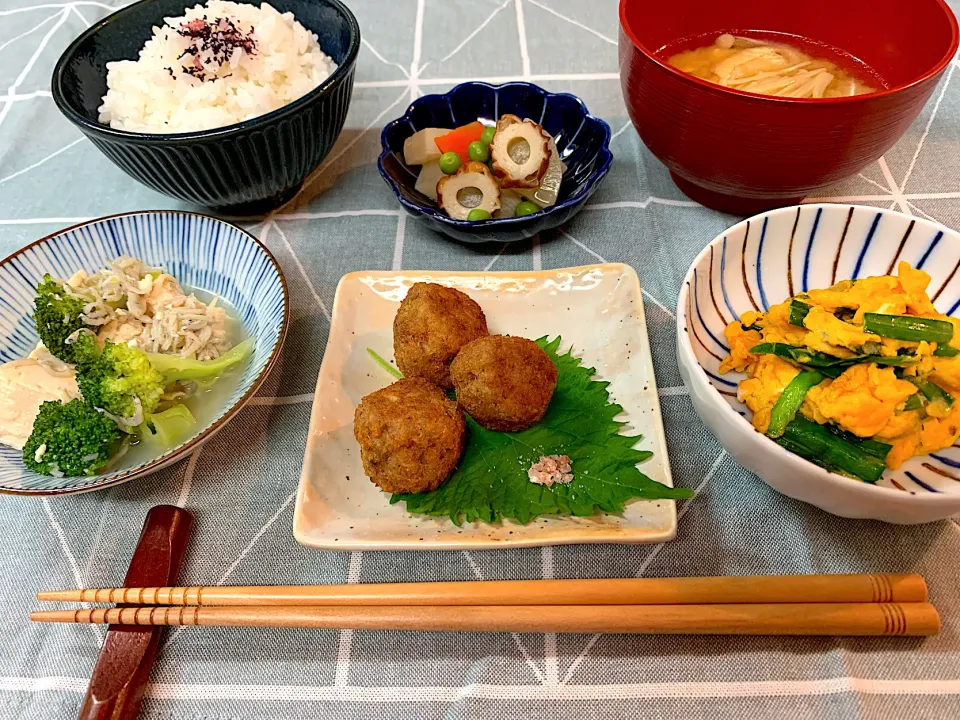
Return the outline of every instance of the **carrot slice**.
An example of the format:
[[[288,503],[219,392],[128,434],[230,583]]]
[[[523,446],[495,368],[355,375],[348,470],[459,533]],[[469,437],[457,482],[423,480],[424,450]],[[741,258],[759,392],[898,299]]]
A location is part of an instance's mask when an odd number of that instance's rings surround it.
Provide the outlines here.
[[[460,156],[462,164],[469,162],[468,147],[471,142],[480,140],[485,126],[479,121],[474,122],[457,128],[442,136],[435,138],[435,142],[441,153],[455,152]]]

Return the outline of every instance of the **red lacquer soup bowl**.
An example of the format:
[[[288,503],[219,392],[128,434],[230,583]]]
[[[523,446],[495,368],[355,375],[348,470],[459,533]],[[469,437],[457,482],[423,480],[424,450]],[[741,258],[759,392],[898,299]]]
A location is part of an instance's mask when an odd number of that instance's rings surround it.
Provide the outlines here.
[[[694,200],[721,211],[748,214],[798,202],[811,192],[852,175],[877,159],[901,137],[927,101],[958,47],[957,19],[943,0],[806,0],[802,12],[789,3],[749,0],[728,3],[706,0],[654,3],[643,0],[621,0],[619,50],[621,85],[630,117],[645,145],[667,166],[680,189]],[[821,99],[774,98],[733,90],[688,75],[667,64],[667,57],[677,50],[708,44],[721,32],[763,31],[797,36],[841,50],[872,68],[888,87],[874,93],[852,97]]]

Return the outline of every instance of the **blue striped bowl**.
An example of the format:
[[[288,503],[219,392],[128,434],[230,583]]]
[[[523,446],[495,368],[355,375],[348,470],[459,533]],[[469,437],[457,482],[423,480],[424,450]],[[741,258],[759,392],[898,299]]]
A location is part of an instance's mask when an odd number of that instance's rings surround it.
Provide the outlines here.
[[[698,414],[732,455],[776,490],[841,516],[910,524],[948,518],[960,512],[960,447],[954,446],[929,456],[910,459],[901,469],[887,472],[875,486],[828,472],[788,452],[752,428],[747,407],[737,400],[737,386],[743,375],[733,372],[720,377],[718,367],[728,351],[723,332],[725,325],[748,310],[763,310],[799,292],[832,285],[835,281],[894,273],[898,261],[905,260],[931,274],[930,294],[938,309],[953,316],[960,306],[960,234],[938,224],[891,211],[868,207],[826,204],[784,208],[761,214],[734,226],[713,240],[692,263],[679,294],[677,315],[678,359],[681,373]]]
[[[247,336],[255,338],[255,351],[237,388],[224,404],[223,410],[181,445],[142,465],[120,467],[99,476],[68,478],[45,477],[25,470],[19,451],[0,445],[0,492],[44,495],[83,492],[104,488],[152,473],[182,457],[221,429],[255,393],[277,358],[287,329],[289,313],[287,286],[280,267],[269,251],[255,238],[237,227],[211,217],[183,212],[154,211],[124,214],[90,221],[41,239],[0,262],[0,331],[5,339],[0,351],[0,363],[25,357],[39,342],[32,318],[35,288],[45,273],[64,278],[81,269],[92,273],[123,253],[137,257],[152,265],[162,266],[187,287],[218,295],[236,309]]]

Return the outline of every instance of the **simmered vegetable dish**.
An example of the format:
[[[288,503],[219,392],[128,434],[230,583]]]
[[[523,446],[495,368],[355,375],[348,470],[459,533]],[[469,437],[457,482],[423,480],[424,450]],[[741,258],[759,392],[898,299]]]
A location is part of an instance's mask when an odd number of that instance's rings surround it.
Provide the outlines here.
[[[506,113],[492,126],[476,121],[455,129],[426,128],[407,138],[404,144],[404,160],[408,165],[421,166],[416,185],[417,190],[436,202],[445,213],[454,219],[474,221],[529,215],[556,204],[565,168],[553,137],[535,122]]]

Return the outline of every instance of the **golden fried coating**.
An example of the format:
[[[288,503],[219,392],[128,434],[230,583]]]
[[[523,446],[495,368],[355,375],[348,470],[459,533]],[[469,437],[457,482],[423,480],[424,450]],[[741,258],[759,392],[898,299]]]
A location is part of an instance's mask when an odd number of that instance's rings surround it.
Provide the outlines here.
[[[478,304],[461,291],[432,283],[416,283],[410,289],[406,297],[401,303],[394,320],[394,353],[398,368],[407,377],[421,377],[444,389],[452,388],[449,367],[452,360],[466,343],[488,334],[486,319]]]
[[[455,467],[463,450],[465,438],[465,425],[463,415],[456,402],[449,399],[440,389],[423,379],[411,378],[400,380],[363,398],[355,411],[354,435],[361,448],[361,457],[365,473],[384,491],[392,493],[419,493],[434,490],[444,483]]]
[[[518,431],[528,428],[543,417],[551,400],[557,381],[557,368],[544,351],[532,341],[525,338],[494,335],[477,339],[464,346],[451,365],[451,376],[460,405],[482,426],[497,431]]]

